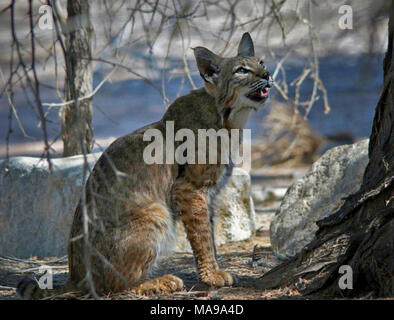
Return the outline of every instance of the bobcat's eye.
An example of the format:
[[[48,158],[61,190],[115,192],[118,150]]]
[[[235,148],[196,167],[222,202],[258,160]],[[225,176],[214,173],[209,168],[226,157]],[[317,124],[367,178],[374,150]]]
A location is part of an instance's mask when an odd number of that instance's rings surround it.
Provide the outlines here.
[[[237,69],[236,73],[246,74],[250,72],[251,71],[245,68],[241,67]]]
[[[263,66],[264,63],[263,60],[261,60],[257,63],[261,66]]]

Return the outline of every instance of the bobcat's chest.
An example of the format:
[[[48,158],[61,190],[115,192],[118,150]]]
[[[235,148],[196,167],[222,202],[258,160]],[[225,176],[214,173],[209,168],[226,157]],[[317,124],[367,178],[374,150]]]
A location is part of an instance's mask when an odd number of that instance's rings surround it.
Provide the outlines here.
[[[227,119],[225,119],[225,126],[230,129],[238,129],[242,130],[246,125],[251,112],[254,109],[250,107],[242,107],[240,108],[236,108],[230,112]]]

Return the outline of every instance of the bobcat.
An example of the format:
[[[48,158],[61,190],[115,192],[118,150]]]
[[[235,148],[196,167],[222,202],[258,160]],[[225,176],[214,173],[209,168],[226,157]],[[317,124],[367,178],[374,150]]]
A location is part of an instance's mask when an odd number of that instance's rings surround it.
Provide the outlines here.
[[[268,97],[268,92],[272,85],[272,80],[262,61],[254,57],[254,46],[249,33],[244,33],[240,43],[237,57],[223,58],[203,47],[193,48],[199,72],[206,86],[177,99],[168,109],[161,120],[117,139],[105,150],[92,171],[86,185],[84,194],[75,212],[68,249],[69,279],[65,285],[52,291],[39,289],[35,280],[27,277],[18,284],[18,293],[24,299],[38,298],[72,289],[87,291],[91,283],[98,294],[103,294],[131,289],[139,294],[169,293],[183,288],[183,280],[173,275],[168,275],[151,280],[144,279],[173,238],[175,221],[181,218],[194,254],[199,280],[209,286],[217,287],[233,285],[233,276],[220,269],[216,261],[211,222],[208,206],[208,196],[229,164],[146,164],[143,159],[143,151],[148,143],[142,139],[145,131],[152,128],[160,130],[165,137],[167,121],[174,121],[175,131],[185,127],[195,132],[199,129],[226,129],[243,128],[252,109],[261,108]]]

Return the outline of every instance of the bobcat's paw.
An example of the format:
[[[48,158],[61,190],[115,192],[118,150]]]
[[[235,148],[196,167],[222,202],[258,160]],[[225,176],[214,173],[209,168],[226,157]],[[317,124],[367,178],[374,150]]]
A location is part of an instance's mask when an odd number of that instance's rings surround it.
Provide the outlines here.
[[[211,287],[217,287],[230,286],[234,284],[234,280],[230,273],[227,272],[222,270],[213,271],[210,275],[202,277],[201,282]]]
[[[171,293],[183,289],[183,280],[173,275],[165,275],[165,276],[144,282],[137,287],[133,290],[136,294],[141,295],[164,294]]]

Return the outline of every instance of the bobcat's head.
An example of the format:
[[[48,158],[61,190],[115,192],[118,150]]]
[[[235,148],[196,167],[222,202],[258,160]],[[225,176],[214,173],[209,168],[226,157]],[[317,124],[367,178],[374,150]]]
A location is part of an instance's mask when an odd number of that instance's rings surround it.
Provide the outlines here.
[[[230,58],[220,57],[204,47],[198,47],[194,48],[194,52],[200,74],[204,81],[207,92],[215,98],[218,106],[225,117],[231,120],[238,112],[244,109],[256,109],[262,107],[267,99],[269,90],[272,87],[273,81],[268,71],[264,65],[264,61],[254,57],[254,45],[249,33],[244,33],[240,42],[238,49],[238,56]]]

